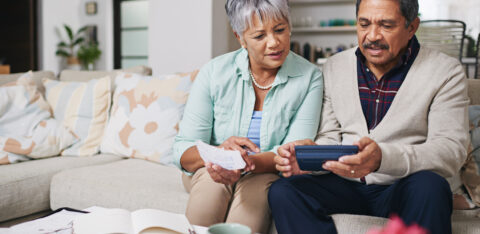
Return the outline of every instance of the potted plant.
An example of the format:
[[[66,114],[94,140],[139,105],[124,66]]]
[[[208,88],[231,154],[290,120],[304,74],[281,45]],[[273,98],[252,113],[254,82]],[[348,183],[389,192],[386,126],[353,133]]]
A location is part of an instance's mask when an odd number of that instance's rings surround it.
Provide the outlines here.
[[[94,68],[94,63],[99,59],[101,54],[101,50],[98,47],[98,43],[94,42],[90,42],[80,47],[77,53],[78,58],[87,70],[93,70]]]
[[[80,64],[78,59],[75,55],[75,51],[76,47],[80,45],[85,39],[85,38],[80,34],[86,30],[86,26],[81,28],[74,34],[72,30],[68,25],[64,24],[64,28],[67,34],[68,38],[68,40],[59,42],[57,46],[58,48],[56,52],[56,55],[64,57],[67,59],[67,64],[70,69],[72,69],[79,68],[79,64]]]

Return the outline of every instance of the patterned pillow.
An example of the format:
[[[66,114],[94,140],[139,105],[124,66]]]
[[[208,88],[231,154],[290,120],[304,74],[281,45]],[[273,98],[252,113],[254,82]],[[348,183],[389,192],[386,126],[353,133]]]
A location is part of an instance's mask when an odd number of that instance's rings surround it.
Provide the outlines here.
[[[62,155],[83,156],[93,155],[98,153],[101,141],[107,121],[111,100],[110,77],[90,80],[89,82],[67,82],[44,79],[43,83],[46,89],[46,98],[52,109],[54,117],[74,132],[80,140],[62,152]]]
[[[461,171],[461,178],[463,183],[471,198],[475,205],[480,206],[480,105],[470,105],[469,108],[470,132],[471,142],[471,150],[469,154],[466,162],[463,167]]]
[[[197,72],[188,73],[156,77],[137,75],[139,74],[123,73],[119,74],[115,79],[116,87],[113,99],[113,104],[110,118],[101,147],[102,153],[111,153],[128,157],[144,159],[165,164],[171,164],[173,159],[172,150],[174,139],[178,132],[178,123],[181,119],[190,88]]]
[[[27,73],[19,78],[16,82],[8,83],[0,88],[0,127],[0,164],[6,164],[29,160],[32,158],[41,158],[58,155],[64,149],[69,146],[77,140],[73,134],[59,122],[51,117],[48,104],[41,95],[36,86],[34,81],[31,77],[31,73]]]

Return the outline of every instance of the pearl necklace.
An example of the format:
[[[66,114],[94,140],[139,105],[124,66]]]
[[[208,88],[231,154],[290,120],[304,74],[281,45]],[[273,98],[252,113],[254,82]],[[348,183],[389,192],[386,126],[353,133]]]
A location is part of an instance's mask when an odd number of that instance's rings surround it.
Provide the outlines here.
[[[273,84],[273,82],[270,84],[266,86],[262,86],[257,83],[250,69],[249,68],[250,75],[255,86],[259,88],[259,89],[266,90],[271,88]]]

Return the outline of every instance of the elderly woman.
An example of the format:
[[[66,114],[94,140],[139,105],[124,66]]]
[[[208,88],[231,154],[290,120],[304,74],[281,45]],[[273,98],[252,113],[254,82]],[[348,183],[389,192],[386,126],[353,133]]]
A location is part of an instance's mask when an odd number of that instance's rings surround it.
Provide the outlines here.
[[[255,232],[265,233],[269,227],[270,215],[267,199],[269,185],[279,177],[273,159],[278,146],[284,143],[299,139],[314,139],[319,123],[323,91],[323,81],[321,73],[316,66],[290,51],[290,20],[287,0],[228,0],[225,7],[234,33],[243,48],[215,58],[201,69],[193,85],[174,145],[175,162],[185,173],[183,180],[185,187],[190,193],[186,214],[192,224],[206,226],[221,222],[234,222],[247,225]],[[247,165],[243,170],[228,170],[202,160],[195,145],[197,139],[221,148],[240,151]]]

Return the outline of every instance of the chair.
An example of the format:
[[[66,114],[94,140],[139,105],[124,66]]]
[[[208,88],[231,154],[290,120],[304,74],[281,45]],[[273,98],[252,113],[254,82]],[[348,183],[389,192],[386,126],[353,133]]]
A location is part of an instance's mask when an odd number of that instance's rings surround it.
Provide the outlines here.
[[[421,45],[430,48],[438,50],[446,54],[458,58],[461,62],[464,40],[466,26],[464,22],[456,20],[427,20],[421,22],[419,28],[417,32],[417,37]]]
[[[475,69],[474,78],[476,79],[480,78],[480,66],[479,62],[480,50],[479,52],[480,46],[479,48],[480,42],[480,33],[479,33],[476,44],[475,51]]]

